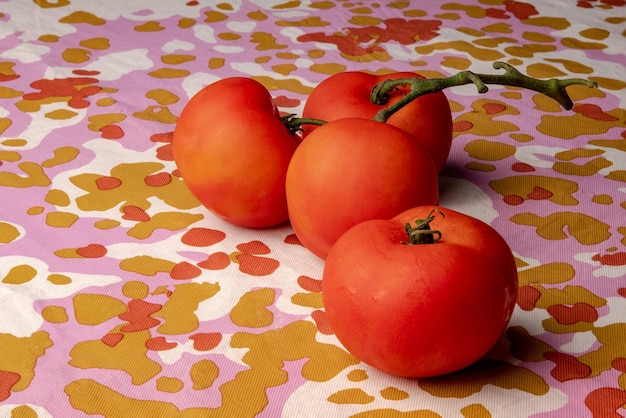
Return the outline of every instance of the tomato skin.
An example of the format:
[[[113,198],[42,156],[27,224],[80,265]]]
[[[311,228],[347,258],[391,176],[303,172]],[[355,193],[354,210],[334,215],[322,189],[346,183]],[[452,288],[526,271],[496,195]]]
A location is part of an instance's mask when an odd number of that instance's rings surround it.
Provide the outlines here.
[[[438,203],[438,182],[436,169],[428,153],[406,132],[393,126],[365,119],[347,118],[330,122],[317,129],[305,138],[293,155],[286,177],[286,192],[291,225],[302,244],[317,256],[324,258],[336,240],[351,227],[365,220],[379,218],[388,218],[414,206]]]
[[[174,159],[186,185],[193,195],[207,208],[217,216],[235,225],[253,228],[265,228],[287,222],[288,216],[284,185],[287,168],[297,144],[287,129],[280,120],[278,111],[269,93],[264,86],[252,79],[241,77],[234,77],[220,80],[205,87],[192,97],[181,113],[176,126],[172,143]]]
[[[425,78],[419,74],[410,72],[400,72],[379,76],[353,71],[335,74],[325,79],[315,87],[308,97],[303,110],[302,117],[329,121],[350,117],[373,118],[378,111],[387,107],[408,93],[409,88],[402,86],[392,92],[388,103],[383,105],[374,104],[370,100],[372,89],[376,84],[387,79],[410,78]],[[409,132],[432,155],[437,171],[441,171],[449,155],[453,137],[451,108],[445,95],[442,91],[422,96],[407,105],[391,116],[386,122]],[[304,125],[307,130],[317,129],[312,125]]]
[[[514,258],[506,242],[496,231],[481,221],[455,211],[440,207],[417,207],[409,210],[389,220],[370,220],[353,227],[338,240],[326,259],[322,282],[322,293],[327,319],[340,342],[360,360],[392,375],[413,378],[437,376],[457,371],[474,363],[487,353],[502,334],[511,317],[517,297],[517,272]],[[434,244],[409,245],[403,224],[425,218],[432,208],[445,213],[445,219],[437,215],[429,226],[442,232],[442,240]]]

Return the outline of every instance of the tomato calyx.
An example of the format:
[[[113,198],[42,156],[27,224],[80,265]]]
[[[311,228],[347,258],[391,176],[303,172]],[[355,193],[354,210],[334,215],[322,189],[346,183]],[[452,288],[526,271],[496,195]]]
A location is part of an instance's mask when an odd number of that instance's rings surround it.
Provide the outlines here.
[[[432,209],[427,216],[426,219],[417,219],[414,226],[407,222],[404,227],[408,237],[408,241],[403,241],[402,243],[407,245],[430,244],[438,243],[442,237],[442,233],[438,230],[431,229],[430,223],[435,219],[434,213],[436,212],[444,218],[444,213],[436,209]]]
[[[449,77],[420,79],[421,78],[409,78],[389,79],[376,84],[373,88],[370,97],[371,102],[378,105],[383,105],[388,103],[392,91],[399,86],[410,86],[410,92],[393,104],[379,111],[374,117],[374,121],[385,122],[395,113],[403,107],[420,96],[437,92],[450,87],[475,83],[479,93],[486,93],[488,89],[487,84],[494,84],[518,87],[532,90],[543,94],[555,100],[566,110],[572,109],[573,103],[566,90],[569,85],[582,85],[592,88],[598,88],[597,82],[579,78],[561,79],[551,79],[545,80],[533,78],[523,74],[509,64],[497,61],[492,64],[494,69],[505,69],[505,74],[480,74],[469,71],[463,71]]]
[[[322,126],[328,122],[322,120],[310,118],[303,118],[299,117],[295,114],[286,114],[288,115],[281,116],[280,119],[283,125],[285,126],[292,136],[303,130],[302,126],[306,124],[311,125]]]

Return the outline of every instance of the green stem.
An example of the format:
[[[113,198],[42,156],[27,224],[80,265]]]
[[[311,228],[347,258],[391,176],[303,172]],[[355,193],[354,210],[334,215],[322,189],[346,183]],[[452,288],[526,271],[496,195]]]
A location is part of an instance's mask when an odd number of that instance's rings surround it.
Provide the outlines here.
[[[405,223],[405,230],[408,237],[408,241],[403,243],[408,245],[427,244],[433,244],[439,242],[442,237],[441,231],[431,229],[430,224],[435,218],[434,213],[435,211],[443,217],[443,213],[434,209],[429,212],[426,219],[418,219],[414,222],[417,224],[413,227],[410,223]]]
[[[512,66],[503,62],[494,62],[493,67],[497,69],[505,69],[505,74],[479,74],[468,71],[463,71],[452,76],[444,78],[432,78],[428,79],[412,78],[406,78],[391,80],[386,80],[374,86],[370,98],[372,103],[383,105],[388,102],[391,92],[400,85],[410,85],[410,92],[393,104],[381,110],[375,115],[374,120],[384,122],[392,115],[406,105],[420,96],[437,92],[450,87],[474,83],[481,94],[488,91],[487,84],[495,84],[519,87],[529,89],[543,94],[555,100],[568,111],[573,107],[573,103],[566,91],[566,87],[573,85],[584,85],[590,88],[597,88],[597,83],[585,79],[575,78],[561,80],[557,79],[541,80],[524,75]]]
[[[309,118],[299,118],[294,114],[289,114],[281,117],[280,119],[283,124],[289,131],[294,136],[298,131],[302,130],[302,125],[306,124],[320,126],[328,122],[322,120]]]

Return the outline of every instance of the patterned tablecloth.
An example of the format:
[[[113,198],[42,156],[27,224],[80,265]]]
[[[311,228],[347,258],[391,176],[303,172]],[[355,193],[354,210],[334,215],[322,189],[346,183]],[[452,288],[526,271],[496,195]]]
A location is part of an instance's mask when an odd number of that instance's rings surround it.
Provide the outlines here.
[[[626,1],[616,0],[321,1],[163,1],[5,0],[0,2],[0,417],[508,417],[619,417],[626,411]],[[464,70],[498,74],[491,66],[495,59],[515,65],[521,72],[540,78],[582,77],[597,82],[600,89],[568,88],[576,106],[568,112],[537,92],[496,86],[482,96],[470,85],[446,91],[453,111],[455,140],[441,178],[441,204],[487,221],[508,240],[518,261],[520,289],[516,310],[503,338],[483,360],[463,371],[438,378],[411,380],[392,377],[359,362],[342,347],[326,322],[320,291],[323,262],[302,247],[289,226],[254,231],[226,224],[197,203],[184,186],[172,158],[171,141],[177,117],[190,97],[205,85],[228,76],[250,76],[266,86],[282,111],[299,114],[311,88],[331,74],[349,69],[371,72],[415,71],[432,78]]]

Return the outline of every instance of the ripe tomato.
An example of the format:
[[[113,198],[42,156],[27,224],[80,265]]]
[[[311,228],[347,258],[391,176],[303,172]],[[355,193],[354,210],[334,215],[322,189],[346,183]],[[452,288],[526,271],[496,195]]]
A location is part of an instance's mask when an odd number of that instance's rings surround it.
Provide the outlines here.
[[[322,294],[327,318],[338,339],[351,353],[364,362],[390,374],[405,377],[425,377],[445,374],[465,368],[486,354],[502,334],[511,317],[517,297],[517,272],[514,258],[505,240],[490,226],[472,217],[441,207],[417,207],[400,214],[389,220],[370,220],[353,227],[336,242],[326,259],[322,283]],[[434,214],[424,228],[441,231],[441,238],[426,234],[434,243],[410,244],[405,227],[406,223],[413,225],[416,219],[427,219],[431,210],[440,211],[445,217]]]
[[[438,181],[436,169],[429,155],[407,132],[387,124],[366,119],[348,118],[333,121],[321,126],[306,137],[295,152],[288,168],[286,180],[286,190],[290,222],[297,236],[304,246],[320,257],[325,258],[332,245],[349,228],[365,220],[379,218],[388,218],[414,206],[438,203]]]
[[[288,215],[284,185],[287,168],[291,157],[296,148],[296,142],[282,122],[275,104],[265,87],[251,78],[234,77],[218,81],[200,90],[187,104],[180,115],[174,132],[173,145],[174,158],[185,183],[191,192],[202,204],[219,217],[229,222],[243,227],[262,228],[274,226],[286,222]]]
[[[316,86],[308,97],[303,110],[302,117],[329,121],[351,117],[357,117],[369,119],[373,118],[378,111],[397,101],[409,91],[409,87],[398,87],[390,96],[389,103],[380,105],[371,102],[370,97],[373,87],[378,83],[388,79],[411,78],[425,78],[418,74],[409,72],[401,72],[378,76],[361,72],[342,72],[329,77]],[[449,103],[443,92],[438,92],[421,96],[404,107],[389,118],[386,122],[409,132],[430,154],[439,173],[448,158],[452,142],[452,117]],[[307,130],[317,129],[312,125],[304,125]]]

